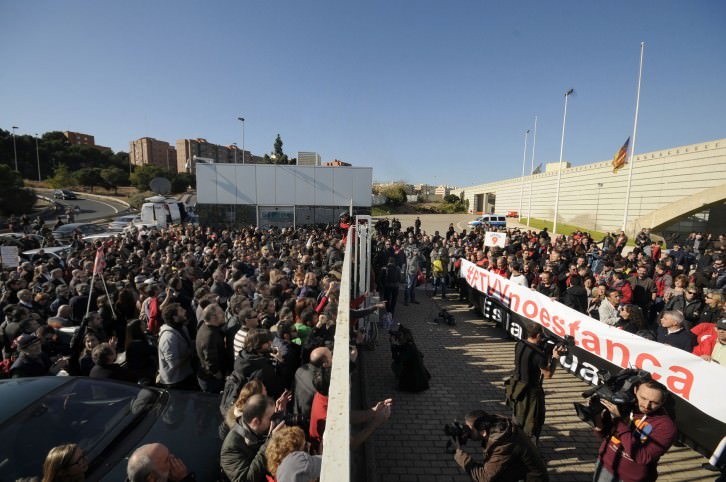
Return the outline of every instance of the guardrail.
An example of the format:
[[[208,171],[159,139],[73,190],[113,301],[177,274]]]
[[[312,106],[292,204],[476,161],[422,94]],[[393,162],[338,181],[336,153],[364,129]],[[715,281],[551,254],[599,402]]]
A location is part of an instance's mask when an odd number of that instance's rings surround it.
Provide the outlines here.
[[[350,411],[351,407],[350,398],[350,353],[349,346],[350,316],[350,299],[352,275],[351,271],[352,241],[352,230],[348,231],[343,268],[341,280],[331,372],[326,427],[323,438],[323,445],[324,449],[320,482],[350,482]]]

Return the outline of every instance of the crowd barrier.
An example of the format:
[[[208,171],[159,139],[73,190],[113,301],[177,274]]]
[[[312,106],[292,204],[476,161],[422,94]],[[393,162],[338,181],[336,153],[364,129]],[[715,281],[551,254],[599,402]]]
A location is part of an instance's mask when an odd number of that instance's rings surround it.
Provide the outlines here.
[[[559,361],[562,366],[577,377],[593,385],[603,384],[603,372],[614,374],[625,368],[639,368],[647,371],[673,394],[667,407],[681,433],[682,441],[706,457],[711,457],[726,437],[726,412],[723,408],[723,402],[726,398],[726,367],[706,361],[695,355],[676,348],[643,338],[600,322],[549,298],[540,293],[516,284],[490,271],[483,269],[463,259],[459,275],[467,281],[470,301],[480,309],[486,319],[493,321],[514,338],[526,338],[524,319],[540,324],[550,333],[562,338],[568,335],[574,338],[574,346],[569,357],[562,356]]]

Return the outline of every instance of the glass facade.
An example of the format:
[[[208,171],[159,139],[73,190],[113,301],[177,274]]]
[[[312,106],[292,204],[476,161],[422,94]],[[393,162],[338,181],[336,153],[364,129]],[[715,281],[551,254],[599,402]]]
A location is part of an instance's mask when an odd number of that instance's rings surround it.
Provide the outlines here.
[[[317,224],[329,224],[337,222],[341,213],[349,210],[349,206],[276,206],[197,204],[196,208],[200,224],[212,226],[226,226],[235,227],[253,225],[257,225],[259,220],[259,227],[280,227],[301,226]],[[368,207],[353,207],[353,215],[370,215],[372,209]]]

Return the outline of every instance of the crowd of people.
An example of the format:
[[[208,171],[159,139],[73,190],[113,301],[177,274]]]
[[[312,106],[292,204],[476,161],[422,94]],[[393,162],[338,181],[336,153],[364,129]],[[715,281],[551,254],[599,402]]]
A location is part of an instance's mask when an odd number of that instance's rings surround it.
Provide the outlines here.
[[[3,376],[15,378],[66,374],[127,381],[170,389],[204,391],[220,398],[220,443],[219,466],[228,480],[313,480],[319,475],[328,399],[344,249],[349,219],[344,215],[337,225],[300,228],[269,228],[215,229],[189,225],[129,231],[103,242],[84,243],[76,235],[67,256],[61,258],[41,251],[15,269],[2,271],[0,338]],[[193,480],[194,464],[174,458],[167,446],[157,443],[138,447],[129,460],[128,480]],[[54,448],[48,455],[43,480],[81,480],[83,450],[75,446]],[[391,416],[392,400],[384,400],[367,409],[353,411],[351,447],[356,448]],[[362,307],[369,293],[364,293],[348,307],[352,321],[384,308],[384,303]],[[354,321],[350,326],[352,342],[362,338]],[[353,369],[357,352],[354,344],[349,352]]]
[[[19,377],[65,374],[122,380],[168,388],[205,391],[220,396],[225,417],[220,427],[220,467],[229,480],[302,480],[285,477],[294,470],[319,471],[328,394],[345,237],[351,221],[344,216],[337,225],[324,227],[215,229],[190,225],[128,232],[93,246],[75,237],[68,257],[60,258],[40,252],[14,270],[2,271],[0,343],[4,376]],[[422,232],[420,222],[404,229],[397,220],[376,222],[371,287],[382,294],[383,303],[359,309],[367,294],[351,303],[350,316],[353,320],[383,308],[394,314],[398,305],[418,304],[416,285],[431,282],[433,296],[466,298],[465,281],[457,274],[463,258],[613,326],[680,348],[721,364],[726,358],[726,324],[721,289],[726,285],[725,238],[695,233],[666,249],[645,230],[638,233],[632,251],[623,232],[596,241],[581,231],[568,236],[551,236],[547,231],[507,230],[505,248],[484,246],[484,228],[457,231],[452,224],[446,232]],[[148,474],[165,474],[171,480],[188,480],[194,472],[159,443],[139,447],[129,461],[129,480],[148,480]],[[355,448],[391,415],[392,400],[383,400],[369,409],[351,412],[351,424],[362,425],[350,441]],[[489,427],[505,428],[506,423],[480,415],[471,417]],[[79,458],[78,447],[64,449],[67,464]],[[351,340],[359,338],[354,322],[351,326]],[[295,416],[292,426],[281,422]]]

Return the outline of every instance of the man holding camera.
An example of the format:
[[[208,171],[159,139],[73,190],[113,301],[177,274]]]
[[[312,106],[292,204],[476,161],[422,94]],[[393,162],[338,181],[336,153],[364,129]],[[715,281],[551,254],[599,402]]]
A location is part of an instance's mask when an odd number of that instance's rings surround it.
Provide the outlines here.
[[[521,426],[523,431],[536,442],[539,438],[545,418],[545,398],[542,386],[543,380],[552,378],[557,365],[557,359],[566,352],[566,347],[556,345],[550,353],[544,349],[544,332],[541,325],[531,322],[527,326],[527,339],[518,341],[515,350],[515,372],[507,388],[508,405],[512,408],[515,421]]]
[[[516,425],[509,419],[504,417],[487,413],[481,410],[476,410],[466,414],[465,421],[468,430],[460,436],[453,437],[452,442],[456,449],[454,457],[455,461],[470,477],[474,481],[484,481],[497,480],[508,481],[525,480],[529,482],[548,482],[548,477],[545,464],[530,438]],[[483,463],[474,462],[469,454],[460,449],[460,444],[468,439],[480,441],[483,452]]]
[[[669,449],[676,439],[677,435],[676,425],[663,407],[667,399],[668,393],[664,386],[652,379],[639,384],[635,391],[636,400],[631,414],[621,413],[621,407],[606,400],[600,400],[606,410],[595,421],[595,431],[604,439],[600,447],[593,482],[615,482],[623,480],[635,482],[651,482],[657,479],[657,465],[660,458]]]

